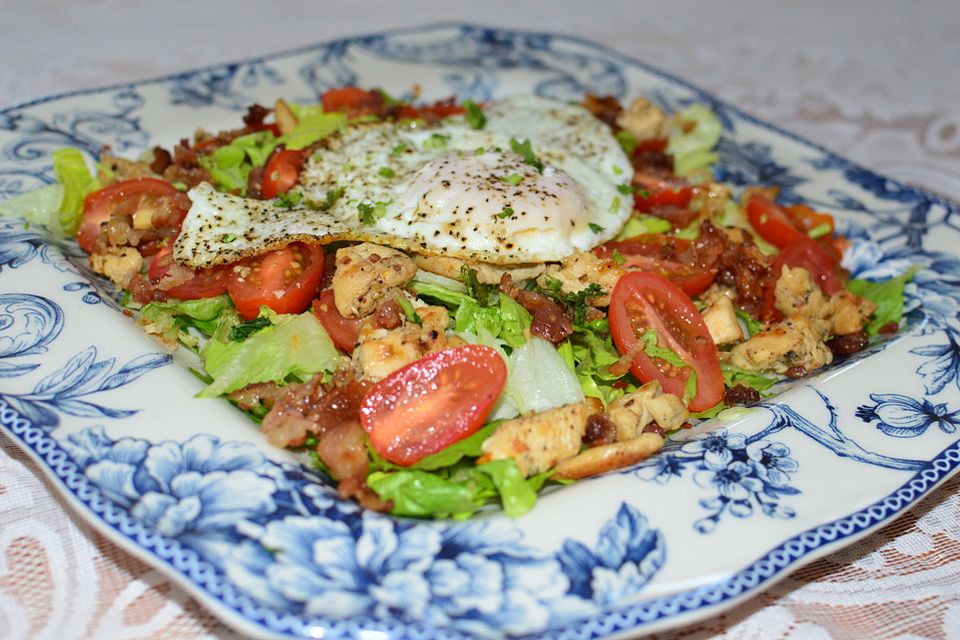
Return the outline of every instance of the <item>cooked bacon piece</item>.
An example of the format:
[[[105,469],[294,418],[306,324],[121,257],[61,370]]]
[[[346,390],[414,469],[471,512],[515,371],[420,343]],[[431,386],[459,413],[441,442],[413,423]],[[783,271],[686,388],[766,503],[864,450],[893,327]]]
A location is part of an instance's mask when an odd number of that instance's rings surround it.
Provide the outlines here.
[[[531,334],[536,335],[556,345],[574,332],[572,322],[558,303],[545,295],[520,289],[513,284],[512,277],[509,273],[504,273],[501,279],[500,286],[501,291],[512,298],[532,315]]]
[[[338,493],[345,499],[355,498],[365,508],[386,512],[390,510],[391,502],[380,499],[365,483],[369,468],[364,432],[358,421],[352,420],[338,425],[326,431],[320,439],[317,449],[318,454],[338,481]]]
[[[616,131],[620,128],[617,123],[617,119],[623,110],[622,106],[616,98],[612,96],[605,96],[601,97],[593,94],[586,94],[584,101],[583,106],[599,119]]]
[[[327,430],[343,422],[357,419],[361,400],[369,387],[369,383],[356,381],[351,371],[339,371],[330,385],[322,385],[320,376],[316,376],[306,383],[288,385],[284,394],[278,398],[268,414],[263,418],[261,430],[272,445],[283,447],[303,445],[308,434],[320,436]]]
[[[162,175],[167,168],[172,164],[173,160],[171,153],[159,146],[155,146],[153,150],[153,160],[150,165],[152,171],[157,174]]]
[[[758,312],[762,304],[764,291],[773,285],[776,279],[771,269],[772,259],[761,252],[749,237],[735,229],[718,229],[711,221],[705,220],[700,226],[700,234],[695,243],[697,260],[703,268],[718,270],[716,283],[732,287],[737,291],[737,302],[742,309],[754,315]]]
[[[248,107],[247,113],[243,117],[244,124],[249,128],[262,128],[265,117],[271,113],[272,110],[257,103],[254,103]]]
[[[242,410],[251,410],[262,406],[269,410],[287,391],[289,387],[280,387],[274,382],[261,382],[252,384],[229,394],[230,399],[236,403]]]

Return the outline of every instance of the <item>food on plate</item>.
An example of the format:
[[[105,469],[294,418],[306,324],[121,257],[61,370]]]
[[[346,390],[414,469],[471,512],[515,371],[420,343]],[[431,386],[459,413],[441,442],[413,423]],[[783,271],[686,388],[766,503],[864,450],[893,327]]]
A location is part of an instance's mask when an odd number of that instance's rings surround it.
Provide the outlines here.
[[[138,160],[114,158],[106,149],[94,177],[74,149],[54,154],[59,183],[27,196],[43,203],[42,223],[75,236],[95,271],[113,282],[142,327],[171,349],[183,346],[199,354],[207,383],[199,397],[225,397],[258,421],[268,443],[306,452],[347,496],[370,508],[410,516],[463,518],[496,499],[513,516],[527,512],[546,483],[572,481],[630,466],[656,453],[671,434],[733,406],[757,403],[785,378],[800,378],[870,345],[877,334],[895,331],[902,312],[902,287],[851,280],[840,264],[845,245],[828,213],[778,201],[776,188],[758,186],[734,191],[712,177],[722,124],[703,104],[670,115],[641,97],[624,106],[615,98],[588,95],[577,105],[535,96],[515,96],[483,104],[452,99],[424,105],[394,98],[381,91],[344,87],[327,91],[316,105],[252,106],[237,129],[196,135]]]

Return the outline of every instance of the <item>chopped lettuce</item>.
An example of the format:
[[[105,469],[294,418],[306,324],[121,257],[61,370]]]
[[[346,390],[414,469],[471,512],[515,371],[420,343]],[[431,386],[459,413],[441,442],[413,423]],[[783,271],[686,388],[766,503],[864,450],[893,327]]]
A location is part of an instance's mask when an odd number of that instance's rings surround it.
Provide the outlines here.
[[[455,315],[455,327],[458,332],[467,332],[480,336],[482,330],[514,349],[526,343],[532,317],[525,309],[508,296],[499,294],[497,306],[484,307],[469,296],[459,307]]]
[[[270,319],[271,326],[260,329],[241,342],[231,341],[228,334],[239,323],[235,313],[221,313],[219,324],[211,339],[205,344],[201,352],[205,369],[214,381],[199,393],[197,397],[215,397],[257,382],[281,382],[291,378],[302,381],[321,371],[333,371],[341,364],[342,359],[317,317],[309,312],[297,315],[273,313],[263,307],[261,313]]]
[[[347,114],[336,112],[330,113],[324,112],[322,106],[316,105],[299,105],[290,103],[289,105],[294,114],[298,119],[298,124],[292,132],[281,137],[280,142],[284,143],[287,149],[294,150],[301,150],[317,141],[345,128],[347,124]]]
[[[217,190],[246,195],[249,175],[253,168],[263,166],[279,140],[269,131],[260,131],[235,138],[230,144],[218,148],[212,154],[199,158],[199,164],[210,172],[213,185]]]
[[[32,224],[39,224],[56,233],[61,231],[59,208],[66,190],[62,184],[51,184],[5,200],[0,200],[0,217],[19,217]]]
[[[778,382],[777,378],[771,377],[758,372],[737,367],[726,363],[721,363],[721,369],[726,387],[733,387],[739,384],[756,390],[762,395]]]
[[[747,312],[740,310],[734,310],[737,317],[745,327],[747,331],[748,337],[758,334],[762,331],[762,323]]]
[[[213,335],[218,325],[221,314],[226,311],[232,312],[234,306],[227,294],[215,297],[184,301],[152,302],[142,308],[138,322],[148,334],[156,335],[169,344],[174,344],[178,341],[190,347],[197,347],[199,340],[188,331],[193,327],[206,336]]]
[[[608,368],[620,359],[620,355],[613,344],[609,333],[608,320],[603,318],[578,327],[568,340],[561,344],[560,352],[569,365],[573,363],[573,367],[585,395],[598,398],[606,405],[624,394],[624,390],[611,385],[624,376],[611,374]]]
[[[903,316],[904,294],[905,286],[922,267],[915,265],[903,274],[881,282],[874,282],[866,280],[854,279],[849,281],[847,288],[856,295],[874,302],[878,307],[871,316],[867,328],[869,335],[875,335],[884,326],[891,323],[899,323]]]
[[[58,181],[63,187],[63,197],[59,204],[59,226],[63,233],[69,236],[73,236],[79,227],[83,208],[84,199],[87,194],[100,188],[100,184],[95,175],[90,172],[85,159],[81,151],[74,148],[63,148],[53,152],[53,169]]]
[[[684,176],[703,168],[709,167],[719,158],[712,150],[719,141],[722,131],[722,124],[717,116],[705,104],[694,104],[681,111],[677,117],[679,121],[670,131],[666,152],[674,157],[674,173]],[[694,127],[689,127],[687,123],[693,123]]]
[[[642,214],[630,218],[616,237],[615,240],[623,240],[644,234],[657,233],[667,233],[672,229],[672,225],[667,221],[661,218],[650,215]]]
[[[527,512],[536,501],[536,493],[546,478],[539,476],[525,479],[512,459],[493,461],[478,465],[459,465],[436,472],[432,472],[415,469],[404,469],[390,472],[376,471],[367,476],[367,485],[382,498],[391,500],[393,504],[392,513],[400,516],[467,518],[488,501],[499,496],[505,512],[509,517],[517,517]]]
[[[566,364],[562,356],[553,345],[541,338],[535,336],[513,351],[508,360],[509,373],[505,389],[491,415],[495,419],[509,418],[530,412],[539,412],[571,403],[582,401],[585,397],[577,377]]]

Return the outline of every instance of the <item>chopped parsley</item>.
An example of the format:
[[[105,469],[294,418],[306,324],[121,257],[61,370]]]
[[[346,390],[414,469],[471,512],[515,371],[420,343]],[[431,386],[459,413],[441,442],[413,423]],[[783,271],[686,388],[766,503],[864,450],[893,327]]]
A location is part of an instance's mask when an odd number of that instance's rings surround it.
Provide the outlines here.
[[[309,208],[325,211],[329,209],[343,196],[344,190],[343,188],[338,187],[327,192],[324,201],[320,202],[312,201],[307,201],[306,204]]]
[[[592,298],[601,296],[605,293],[603,288],[598,283],[592,283],[585,288],[573,293],[567,293],[563,291],[562,282],[555,278],[547,277],[545,283],[547,288],[543,288],[539,291],[563,305],[572,318],[575,326],[581,326],[585,324],[587,311],[589,307],[588,300]]]
[[[464,103],[463,105],[465,109],[465,121],[472,129],[483,129],[486,123],[486,117],[481,108],[472,100],[468,99]]]
[[[629,195],[635,193],[635,188],[628,184],[619,184],[617,187],[618,192],[625,195]]]
[[[611,259],[618,265],[622,265],[626,263],[626,259],[618,250],[614,249],[613,254],[612,252]]]
[[[624,130],[621,130],[615,134],[616,139],[628,156],[632,156],[633,153],[637,146],[638,142],[637,138],[632,134]]]
[[[623,169],[617,165],[613,165],[612,167],[612,171],[614,175],[619,175],[623,174]]]
[[[274,205],[284,208],[291,209],[297,206],[303,198],[303,194],[299,192],[288,191],[288,192],[278,194],[273,200]]]
[[[245,340],[252,334],[271,325],[270,320],[266,317],[261,316],[248,321],[242,322],[232,327],[228,335],[228,340],[235,342],[241,342]]]
[[[426,150],[435,150],[445,148],[450,138],[449,135],[435,133],[423,142],[423,148]]]
[[[593,233],[597,233],[598,234],[604,231],[604,227],[598,224],[594,223],[589,223],[588,226]]]
[[[470,268],[468,265],[464,264],[461,268],[461,278],[467,290],[467,294],[478,302],[482,306],[490,306],[497,303],[499,293],[497,285],[480,283],[478,279],[476,270]]]
[[[522,182],[523,178],[519,173],[513,173],[508,176],[501,178],[504,182],[506,182],[514,186],[518,186]]]
[[[386,208],[389,203],[381,201],[374,204],[368,203],[361,203],[358,205],[359,219],[362,225],[370,225],[374,224],[386,214]]]
[[[409,146],[405,143],[401,142],[392,149],[390,153],[391,156],[397,156],[402,154],[409,150]]]
[[[382,166],[378,171],[379,175],[385,178],[392,178],[396,175],[393,169],[386,166]]]
[[[609,213],[616,213],[619,209],[622,201],[620,197],[616,195],[613,199],[609,208]]]
[[[229,234],[224,234],[220,237],[220,241],[224,243],[230,243],[234,242],[237,238],[236,234],[231,234],[227,233]]]
[[[501,219],[509,218],[514,215],[514,210],[510,207],[506,207],[499,213],[494,215],[494,218]]]
[[[525,163],[532,166],[537,169],[538,172],[542,173],[545,167],[545,166],[538,158],[533,151],[529,140],[528,139],[521,142],[514,138],[511,138],[510,142],[512,151],[523,156]]]

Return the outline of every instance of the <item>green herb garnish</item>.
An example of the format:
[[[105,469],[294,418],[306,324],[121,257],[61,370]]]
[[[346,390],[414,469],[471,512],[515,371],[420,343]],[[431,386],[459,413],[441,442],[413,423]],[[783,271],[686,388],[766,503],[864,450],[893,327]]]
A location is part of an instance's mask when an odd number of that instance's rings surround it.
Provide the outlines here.
[[[506,207],[499,213],[494,215],[494,218],[501,219],[509,218],[514,215],[514,210],[510,207]]]
[[[270,320],[266,317],[260,316],[252,320],[240,323],[232,327],[228,335],[228,340],[235,342],[241,342],[251,335],[262,329],[271,325]]]
[[[512,151],[523,156],[525,163],[532,166],[537,169],[538,172],[542,173],[545,167],[545,166],[538,158],[533,151],[529,140],[528,139],[521,142],[514,138],[511,138],[510,142]]]
[[[468,99],[464,103],[463,105],[465,109],[465,121],[472,129],[482,129],[486,123],[486,117],[481,108],[472,100]]]
[[[273,202],[276,206],[289,209],[296,207],[300,203],[303,198],[303,194],[299,192],[288,191],[277,195],[273,200]]]

